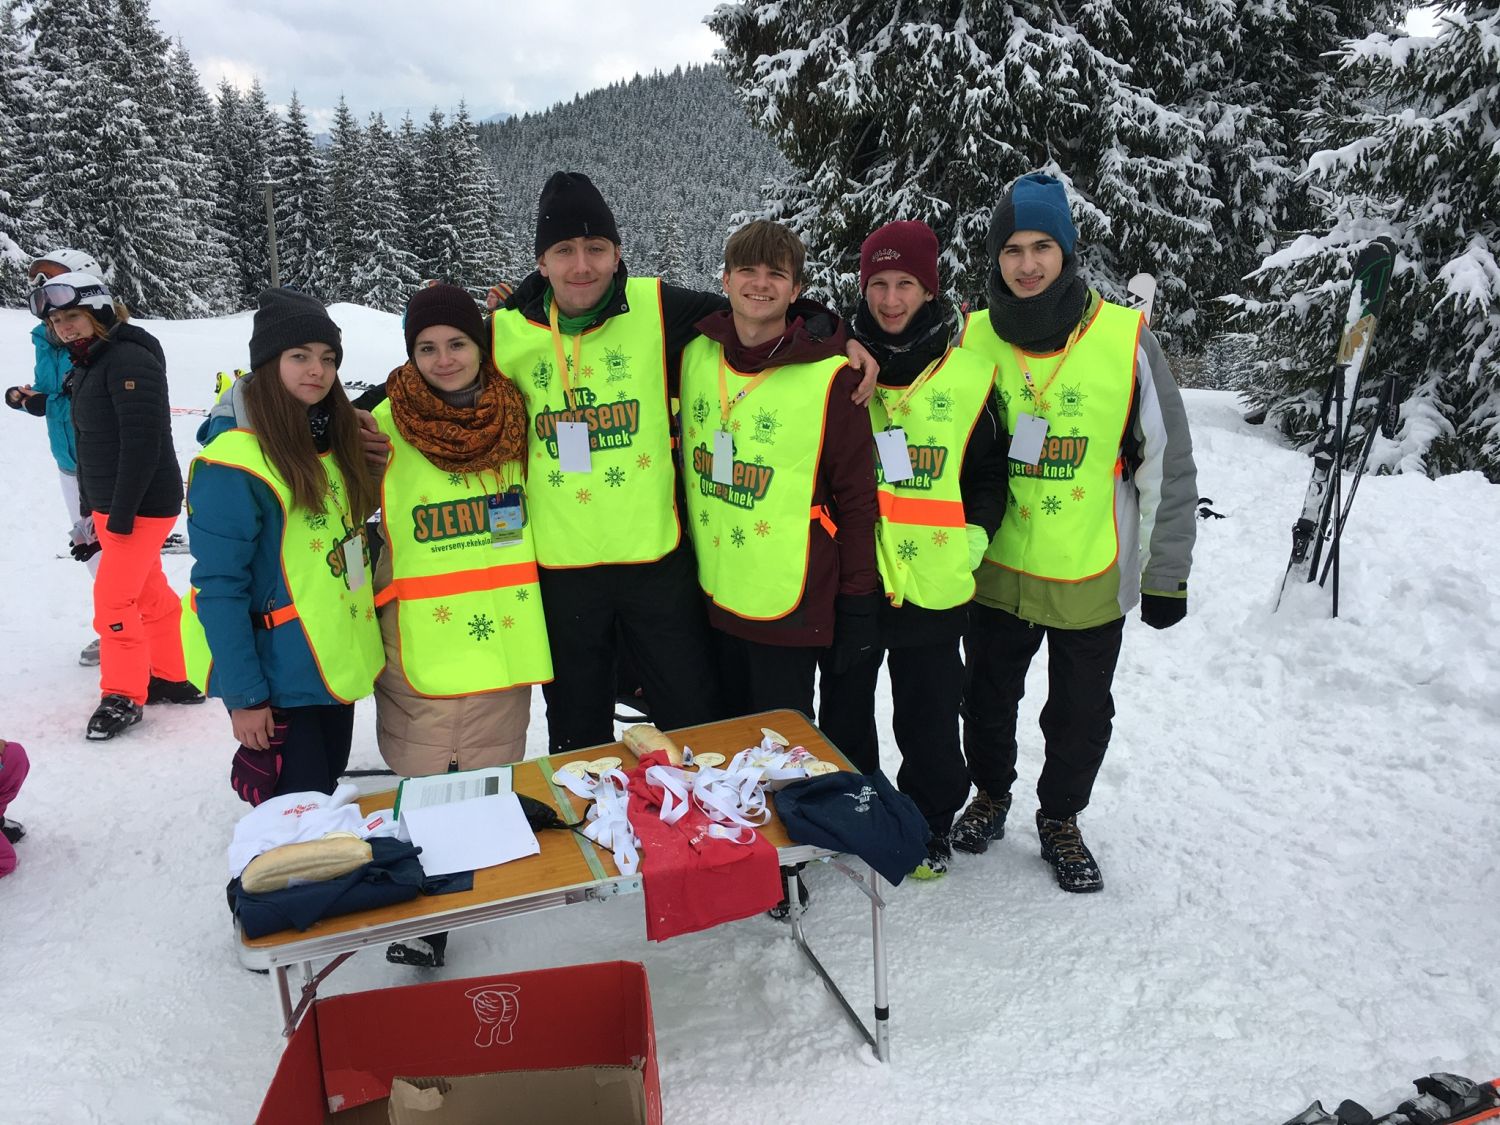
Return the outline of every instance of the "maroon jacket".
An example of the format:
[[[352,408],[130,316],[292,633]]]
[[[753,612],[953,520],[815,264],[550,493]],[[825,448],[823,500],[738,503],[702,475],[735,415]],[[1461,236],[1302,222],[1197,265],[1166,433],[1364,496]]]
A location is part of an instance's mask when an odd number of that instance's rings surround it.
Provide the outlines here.
[[[807,577],[800,602],[790,614],[774,621],[748,621],[710,603],[708,609],[711,624],[722,631],[756,643],[783,646],[827,646],[832,644],[836,596],[874,594],[882,589],[876,563],[874,534],[877,512],[874,441],[868,409],[850,400],[861,379],[858,372],[845,366],[832,380],[825,408],[825,426],[811,503],[825,505],[838,529],[836,540],[817,525],[811,529]],[[696,323],[699,332],[724,346],[728,362],[739,372],[754,373],[769,367],[821,360],[844,353],[847,337],[842,320],[818,303],[801,299],[790,308],[785,335],[752,349],[740,344],[730,311],[715,312]]]

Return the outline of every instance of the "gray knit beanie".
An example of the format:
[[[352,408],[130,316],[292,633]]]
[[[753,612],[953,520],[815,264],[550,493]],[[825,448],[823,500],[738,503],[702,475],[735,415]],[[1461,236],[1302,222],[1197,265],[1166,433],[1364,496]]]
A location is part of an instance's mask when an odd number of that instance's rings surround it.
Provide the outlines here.
[[[251,369],[277,358],[285,350],[307,343],[324,343],[334,349],[336,366],[342,365],[343,353],[340,329],[331,319],[322,303],[310,295],[289,288],[267,288],[259,294],[249,347]]]

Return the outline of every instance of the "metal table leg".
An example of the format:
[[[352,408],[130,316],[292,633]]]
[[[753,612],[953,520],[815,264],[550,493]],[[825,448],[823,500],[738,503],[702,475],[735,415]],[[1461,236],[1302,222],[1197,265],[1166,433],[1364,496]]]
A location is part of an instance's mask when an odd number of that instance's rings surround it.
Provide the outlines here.
[[[872,902],[872,930],[875,1012],[875,1032],[870,1030],[854,1009],[808,944],[802,924],[803,908],[796,892],[795,873],[786,877],[790,920],[795,941],[817,974],[838,1002],[848,1019],[872,1048],[880,1062],[889,1062],[889,1020],[887,964],[883,928],[884,901],[879,889],[879,875],[867,866],[868,879],[835,859],[831,864],[853,881]]]

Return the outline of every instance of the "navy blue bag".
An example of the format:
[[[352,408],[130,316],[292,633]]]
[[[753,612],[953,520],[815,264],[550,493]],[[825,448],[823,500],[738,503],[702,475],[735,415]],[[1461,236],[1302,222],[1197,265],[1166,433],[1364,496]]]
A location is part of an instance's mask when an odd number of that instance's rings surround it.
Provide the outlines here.
[[[421,849],[393,838],[371,838],[372,861],[340,878],[258,894],[245,893],[238,877],[227,886],[230,910],[236,915],[247,937],[259,937],[291,928],[305,930],[321,919],[407,901],[422,893],[424,875],[417,857]]]

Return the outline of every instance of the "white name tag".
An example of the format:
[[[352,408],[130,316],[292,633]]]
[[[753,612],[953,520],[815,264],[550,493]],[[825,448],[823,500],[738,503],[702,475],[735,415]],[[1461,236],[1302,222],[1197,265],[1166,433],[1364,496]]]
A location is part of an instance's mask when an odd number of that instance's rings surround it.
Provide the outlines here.
[[[1016,418],[1009,451],[1009,458],[1029,465],[1037,465],[1048,430],[1047,420],[1025,413],[1019,413]]]
[[[733,462],[734,452],[732,435],[722,430],[715,430],[713,437],[712,478],[716,483],[733,484]]]
[[[349,590],[356,591],[363,587],[366,581],[366,574],[363,556],[362,538],[357,534],[342,545]]]
[[[884,478],[889,483],[896,483],[913,478],[914,474],[907,439],[903,428],[899,427],[875,433],[875,442]]]
[[[559,422],[556,426],[560,466],[563,472],[591,473],[591,452],[589,444],[589,426],[584,422]]]

